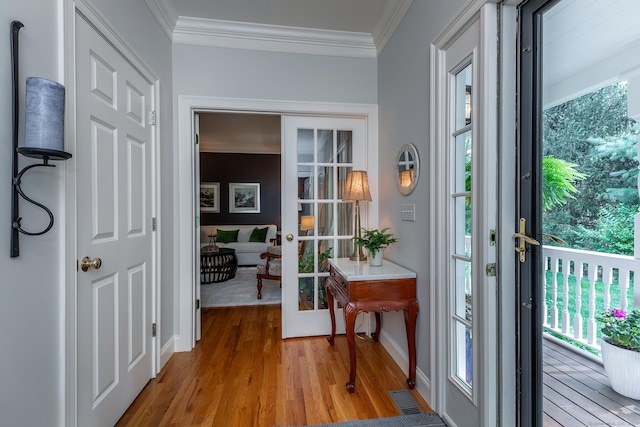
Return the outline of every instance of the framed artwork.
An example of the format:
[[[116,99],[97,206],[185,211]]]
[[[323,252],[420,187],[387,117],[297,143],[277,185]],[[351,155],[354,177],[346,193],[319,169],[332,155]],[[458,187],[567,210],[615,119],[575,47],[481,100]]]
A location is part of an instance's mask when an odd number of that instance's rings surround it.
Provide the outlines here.
[[[229,183],[229,213],[260,213],[260,183]]]
[[[220,190],[220,184],[217,182],[212,183],[200,183],[200,212],[216,213],[220,213],[220,196],[219,198]]]

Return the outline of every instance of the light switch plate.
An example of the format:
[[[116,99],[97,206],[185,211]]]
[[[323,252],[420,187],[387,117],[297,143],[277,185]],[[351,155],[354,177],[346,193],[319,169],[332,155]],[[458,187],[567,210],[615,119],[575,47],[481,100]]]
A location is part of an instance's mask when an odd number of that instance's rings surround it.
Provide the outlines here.
[[[401,207],[401,220],[404,221],[415,221],[415,204],[402,204]]]

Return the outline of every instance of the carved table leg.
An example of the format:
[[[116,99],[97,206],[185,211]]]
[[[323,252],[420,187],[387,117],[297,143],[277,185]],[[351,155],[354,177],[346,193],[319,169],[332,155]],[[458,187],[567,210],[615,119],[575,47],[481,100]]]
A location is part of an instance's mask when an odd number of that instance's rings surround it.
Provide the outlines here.
[[[407,383],[410,389],[414,389],[416,381],[416,343],[415,339],[416,323],[418,311],[418,301],[414,300],[409,304],[408,308],[404,310],[404,315],[408,346],[409,366],[409,373]]]
[[[330,345],[334,345],[334,341],[336,329],[335,313],[334,308],[334,298],[333,291],[334,293],[333,285],[330,280],[326,280],[325,285],[327,292],[327,302],[329,307],[329,311],[331,320],[331,335],[327,339]]]
[[[354,393],[355,389],[356,365],[355,333],[355,323],[357,315],[357,310],[354,304],[350,303],[345,306],[344,305],[345,327],[348,344],[350,363],[350,376],[349,380],[346,384],[347,389],[350,393]]]
[[[372,333],[372,338],[375,342],[379,342],[380,333],[381,327],[381,315],[379,312],[375,312],[375,316],[376,324],[375,332]]]

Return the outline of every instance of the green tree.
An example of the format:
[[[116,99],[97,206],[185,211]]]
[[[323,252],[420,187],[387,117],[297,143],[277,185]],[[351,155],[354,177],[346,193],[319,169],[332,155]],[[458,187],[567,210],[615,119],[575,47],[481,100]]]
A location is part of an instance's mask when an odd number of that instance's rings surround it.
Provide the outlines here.
[[[542,201],[544,210],[549,210],[566,202],[568,198],[575,199],[574,194],[577,190],[574,184],[578,181],[582,180],[587,176],[579,172],[575,169],[576,165],[549,155],[543,157],[542,167],[543,179]]]
[[[573,182],[575,198],[567,197],[564,203],[554,203],[551,210],[545,205],[544,218],[544,232],[559,236],[575,248],[620,253],[628,250],[624,235],[633,234],[632,218],[638,207],[637,182],[638,167],[637,150],[637,125],[626,115],[627,99],[626,82],[619,82],[545,110],[543,116],[543,156],[550,155],[571,164],[590,179],[580,179]],[[608,228],[628,227],[631,219],[631,228],[619,230],[621,245],[605,244]],[[616,237],[609,234],[609,240]]]

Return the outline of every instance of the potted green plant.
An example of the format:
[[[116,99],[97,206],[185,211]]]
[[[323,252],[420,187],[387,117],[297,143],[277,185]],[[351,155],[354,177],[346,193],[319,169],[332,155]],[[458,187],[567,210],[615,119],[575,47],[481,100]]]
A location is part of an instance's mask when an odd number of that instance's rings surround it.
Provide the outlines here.
[[[389,245],[397,242],[397,240],[392,233],[388,232],[389,228],[388,227],[381,230],[375,229],[368,230],[362,227],[362,234],[360,237],[356,236],[353,238],[356,245],[366,248],[369,256],[369,261],[371,266],[382,266],[383,250]]]
[[[602,325],[601,351],[604,367],[613,389],[623,395],[635,399],[640,399],[640,310],[636,309],[628,313],[624,310],[618,309],[609,309],[595,317]]]

